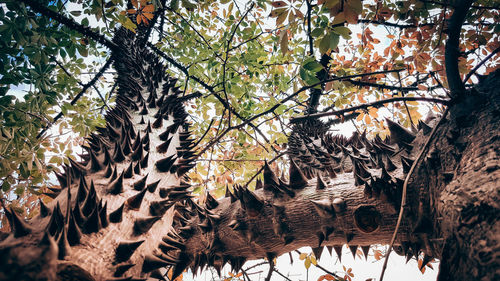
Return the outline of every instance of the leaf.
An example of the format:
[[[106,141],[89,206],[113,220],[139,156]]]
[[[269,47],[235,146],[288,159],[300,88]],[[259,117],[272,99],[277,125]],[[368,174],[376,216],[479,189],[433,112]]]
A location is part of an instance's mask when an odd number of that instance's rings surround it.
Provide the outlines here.
[[[323,67],[320,63],[315,60],[314,60],[306,62],[303,66],[304,68],[305,69],[311,71],[315,73],[323,69]]]
[[[286,29],[282,31],[280,35],[280,41],[279,39],[280,44],[280,48],[283,55],[283,56],[287,54],[288,50],[288,38],[287,29]]]
[[[338,35],[334,33],[328,33],[320,40],[319,47],[321,54],[323,54],[327,52],[328,50],[332,50],[332,51],[336,48],[337,48],[339,41],[339,35]]]
[[[304,264],[307,270],[308,269],[309,269],[311,265],[311,260],[308,258],[306,258],[304,262]]]
[[[311,255],[310,258],[312,264],[316,266],[317,266],[317,261],[315,256]]]
[[[277,19],[276,20],[276,25],[279,26],[285,21],[288,15],[288,10],[286,10],[286,11],[278,15]]]
[[[304,260],[307,256],[307,254],[305,253],[301,253],[299,257],[300,260]]]
[[[345,39],[347,40],[351,38],[350,34],[352,33],[350,29],[346,27],[342,26],[339,26],[332,29],[332,33],[333,32],[340,35]]]
[[[336,279],[335,277],[329,274],[325,274],[327,275],[323,275],[319,277],[317,281],[321,281],[326,280],[331,281],[335,281]]]
[[[286,3],[283,1],[274,1],[276,2],[272,2],[271,5],[276,8],[278,8],[286,6]]]
[[[150,13],[154,12],[154,6],[150,4],[150,5],[145,6],[142,10],[144,13]]]
[[[277,17],[282,14],[288,11],[287,10],[286,8],[278,8],[280,9],[276,9],[272,10],[270,14],[269,13],[269,17],[273,18]]]

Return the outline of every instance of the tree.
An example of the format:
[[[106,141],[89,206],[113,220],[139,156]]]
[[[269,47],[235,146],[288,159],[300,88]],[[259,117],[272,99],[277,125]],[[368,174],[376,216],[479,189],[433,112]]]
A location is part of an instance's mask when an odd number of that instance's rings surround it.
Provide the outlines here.
[[[82,88],[54,119],[65,115],[113,62],[117,88],[115,104],[106,111],[105,124],[87,138],[80,162],[68,157],[59,178],[60,188],[52,187],[47,195],[55,199],[47,205],[41,199],[39,215],[25,223],[12,207],[3,209],[13,233],[1,241],[2,279],[63,279],[71,276],[89,280],[125,276],[162,278],[159,269],[170,265],[173,279],[189,266],[196,270],[207,265],[220,269],[227,261],[237,272],[247,259],[267,257],[271,264],[274,257],[306,245],[316,247],[348,244],[354,252],[359,245],[366,251],[372,243],[387,243],[408,257],[425,253],[424,266],[430,256],[441,258],[439,280],[496,279],[499,260],[496,254],[498,221],[497,192],[498,172],[498,73],[490,74],[478,88],[467,84],[469,78],[485,64],[484,74],[495,70],[494,56],[499,52],[497,26],[487,20],[498,18],[498,12],[486,2],[476,3],[364,3],[353,0],[297,4],[280,1],[270,2],[277,29],[259,31],[259,16],[266,3],[256,2],[233,14],[235,4],[191,3],[183,0],[181,9],[175,1],[130,1],[125,8],[119,1],[94,1],[84,4],[85,12],[106,23],[101,32],[88,28],[89,20],[73,21],[61,0],[48,3],[28,0],[6,3],[2,12],[5,51],[2,83],[10,86],[27,80],[38,87],[21,104],[8,95],[2,98],[4,140],[34,135],[21,145],[43,155],[38,137],[49,109],[57,100],[57,89],[66,90],[79,80],[52,81],[56,64],[66,76],[71,76],[58,57],[90,53],[101,55],[96,43],[110,51],[108,60],[93,79]],[[217,189],[227,196],[217,201],[206,191],[197,203],[190,194],[200,192],[205,180],[197,175],[203,158],[225,153],[234,159],[254,153],[264,157],[276,153],[278,159],[286,150],[290,175],[279,178],[268,162],[243,180],[262,173],[253,183]],[[380,129],[376,109],[393,101],[402,103],[392,109],[395,116],[404,116],[401,122],[411,128],[419,114],[410,102],[419,100],[447,105],[440,117],[430,117],[418,123],[418,134],[388,119],[389,137],[384,139],[359,132],[348,139],[327,133],[330,125],[355,118]],[[357,23],[379,24],[400,30],[398,38],[389,33],[390,43],[383,56],[374,51],[377,40],[367,26],[360,35],[361,57],[345,60],[338,49],[340,37],[347,39]],[[11,183],[17,183],[22,195],[22,181],[40,182],[45,168],[37,157],[27,158],[15,151],[1,161],[8,164],[2,184],[8,197]],[[190,123],[182,102],[200,111],[204,120],[214,111],[212,122]],[[192,13],[193,9],[208,10],[224,6],[226,32],[216,30],[219,12]],[[218,184],[233,183],[234,166],[225,165],[223,174],[216,170]],[[366,103],[368,89],[379,89],[374,94],[384,98],[393,90],[398,96]],[[411,91],[431,92],[439,88],[450,97],[407,95]],[[19,133],[11,128],[25,127],[27,118],[39,120]],[[283,126],[282,132],[268,135],[261,130],[276,131],[273,120]],[[362,104],[341,110],[341,106],[357,98]],[[123,26],[115,30],[111,41],[107,31],[119,22]],[[477,52],[483,53],[468,61],[458,58]],[[277,94],[259,98],[258,94],[271,89]],[[460,37],[463,23],[476,28],[465,28],[466,37]],[[437,23],[452,13],[447,26]],[[326,116],[340,117],[326,122],[318,118]],[[214,42],[207,39],[220,34],[221,40]],[[171,78],[177,70],[185,79]],[[108,101],[103,96],[98,105],[105,107]],[[41,50],[32,50],[37,42],[43,43]],[[221,142],[229,139],[237,144],[230,146]],[[391,72],[397,84],[389,85]],[[296,64],[299,78],[291,71]],[[149,42],[157,34],[158,44]],[[321,97],[335,98],[334,104]],[[305,113],[300,118],[293,108]],[[269,116],[266,125],[258,124]],[[81,36],[79,47],[73,44]],[[272,43],[270,52],[264,43]],[[244,145],[252,138],[254,145]]]

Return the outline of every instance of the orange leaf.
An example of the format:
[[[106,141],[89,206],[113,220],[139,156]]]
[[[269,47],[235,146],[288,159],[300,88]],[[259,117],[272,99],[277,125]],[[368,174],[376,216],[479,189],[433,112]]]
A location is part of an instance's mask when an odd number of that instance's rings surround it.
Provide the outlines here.
[[[140,24],[142,21],[142,16],[143,15],[139,14],[136,16],[136,20],[137,24]]]
[[[145,6],[142,10],[142,11],[146,13],[150,13],[154,12],[154,6],[150,4],[150,5]]]
[[[134,14],[138,11],[134,9],[130,9],[126,11],[130,14]]]
[[[131,0],[133,6],[137,8],[138,9],[139,8],[137,0]]]
[[[321,281],[325,280],[332,281],[336,280],[335,277],[329,274],[325,274],[327,275],[323,275],[319,277],[317,281]]]
[[[150,20],[155,16],[151,13],[143,13],[143,16]]]

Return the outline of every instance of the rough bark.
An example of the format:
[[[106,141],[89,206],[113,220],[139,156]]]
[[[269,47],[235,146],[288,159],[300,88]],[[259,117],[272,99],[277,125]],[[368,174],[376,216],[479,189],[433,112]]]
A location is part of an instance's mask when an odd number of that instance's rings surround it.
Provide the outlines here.
[[[172,78],[165,77],[165,68],[155,55],[136,42],[132,34],[119,30],[113,43],[122,48],[114,53],[119,89],[116,108],[106,114],[107,125],[89,138],[87,152],[82,162],[72,162],[59,177],[62,189],[51,195],[56,199],[46,207],[42,203],[39,216],[26,223],[13,211],[6,210],[13,232],[0,243],[0,280],[105,280],[115,278],[126,280],[162,279],[159,269],[172,265],[174,276],[189,267],[195,271],[211,265],[218,269],[227,262],[237,271],[246,260],[279,255],[303,246],[318,248],[348,244],[354,252],[357,247],[389,242],[397,219],[404,177],[437,119],[432,118],[420,123],[417,135],[388,120],[391,138],[369,140],[363,135],[356,134],[348,139],[328,134],[323,124],[313,120],[295,127],[289,142],[290,170],[287,177],[278,178],[267,166],[256,192],[237,185],[218,201],[208,195],[204,203],[191,199],[189,180],[183,176],[196,158],[182,103],[185,99]],[[441,259],[440,280],[492,280],[499,277],[498,237],[499,129],[499,71],[459,103],[452,105],[448,119],[439,129],[426,158],[421,160],[409,186],[408,207],[397,241],[397,252],[412,257],[420,253]]]

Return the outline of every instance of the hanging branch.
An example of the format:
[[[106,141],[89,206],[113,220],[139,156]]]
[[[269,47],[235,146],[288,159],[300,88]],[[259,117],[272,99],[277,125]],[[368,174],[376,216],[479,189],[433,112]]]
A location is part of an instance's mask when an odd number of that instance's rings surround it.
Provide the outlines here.
[[[86,36],[102,44],[112,50],[117,51],[120,49],[116,44],[105,37],[101,34],[94,31],[89,27],[84,26],[76,22],[72,19],[66,17],[44,6],[36,0],[19,0],[29,6],[36,12],[53,19],[58,22],[73,30],[77,31]]]
[[[448,39],[445,46],[445,69],[451,96],[454,99],[461,98],[465,93],[465,86],[461,79],[459,70],[458,61],[460,54],[459,44],[460,38],[461,28],[473,0],[464,0],[457,3],[454,11],[449,21],[448,28]]]
[[[366,109],[369,107],[377,107],[387,103],[391,103],[401,101],[421,101],[432,102],[442,104],[449,104],[449,100],[437,99],[438,98],[416,97],[396,97],[377,101],[356,106],[349,108],[344,109],[330,112],[326,112],[314,114],[298,117],[291,119],[290,123],[296,123],[301,122],[308,119],[329,116],[341,116],[345,113],[354,111],[362,109]]]
[[[108,59],[108,60],[100,70],[94,77],[91,81],[84,85],[80,92],[74,97],[70,103],[72,105],[74,105],[83,95],[90,87],[94,85],[103,74],[108,67],[110,66],[114,59],[113,57],[112,57]],[[51,123],[47,124],[37,136],[37,138],[39,138],[54,124],[63,116],[63,112],[59,112],[56,116]]]
[[[379,281],[383,281],[384,274],[387,267],[388,260],[397,235],[397,233],[401,224],[405,207],[406,209],[406,202],[407,188],[409,180],[412,174],[419,162],[425,155],[433,139],[438,128],[444,121],[449,111],[449,107],[448,106],[439,121],[434,127],[431,132],[427,140],[417,156],[416,160],[413,163],[408,173],[405,178],[403,185],[401,204],[397,222],[388,250],[385,257],[383,266]]]

